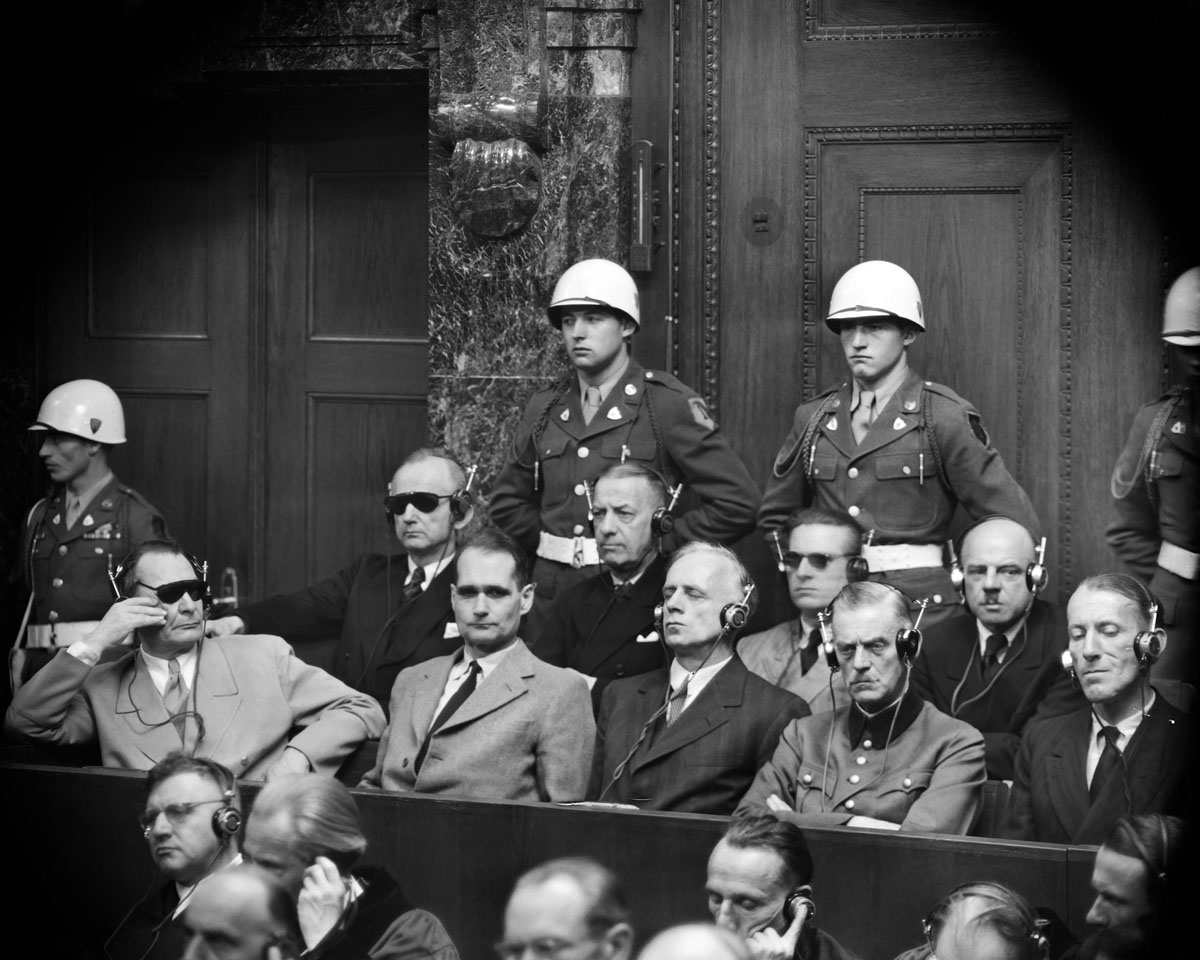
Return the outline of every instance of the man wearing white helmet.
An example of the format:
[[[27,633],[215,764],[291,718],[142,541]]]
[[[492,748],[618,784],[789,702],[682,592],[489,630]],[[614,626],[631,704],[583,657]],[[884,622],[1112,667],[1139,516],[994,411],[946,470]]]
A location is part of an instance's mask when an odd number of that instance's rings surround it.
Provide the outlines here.
[[[1162,338],[1180,361],[1187,384],[1176,384],[1161,397],[1139,409],[1112,476],[1113,514],[1106,538],[1129,571],[1148,584],[1159,601],[1159,622],[1174,640],[1157,665],[1160,677],[1189,679],[1197,660],[1191,652],[1191,636],[1200,613],[1200,419],[1197,415],[1200,371],[1200,265],[1181,274],[1171,286],[1165,302]]]
[[[888,261],[866,261],[845,272],[833,291],[825,325],[840,338],[851,378],[796,409],[793,427],[777,456],[758,516],[759,526],[770,539],[794,510],[811,505],[846,511],[870,537],[862,552],[872,574],[880,574],[911,597],[931,599],[925,623],[937,622],[952,613],[959,599],[943,563],[943,544],[948,541],[956,508],[961,505],[973,521],[994,515],[1010,517],[1036,533],[1039,523],[1030,501],[992,446],[977,409],[947,387],[923,379],[908,366],[907,349],[925,328],[920,292],[910,273]]]
[[[53,485],[47,496],[34,505],[26,517],[21,550],[21,573],[32,595],[26,646],[38,648],[68,646],[94,628],[114,599],[108,575],[141,542],[166,536],[166,526],[161,513],[140,494],[118,480],[107,465],[108,447],[126,442],[123,408],[114,390],[99,381],[83,379],[64,383],[50,392],[42,403],[35,422],[29,427],[41,440],[39,451]]]
[[[534,572],[537,599],[528,632],[536,637],[540,617],[554,597],[573,584],[598,574],[600,560],[590,520],[591,485],[609,463],[637,463],[657,471],[673,489],[683,482],[685,506],[661,541],[664,554],[691,540],[732,543],[752,530],[760,490],[713,421],[703,400],[669,373],[643,369],[631,356],[631,341],[640,324],[637,288],[630,274],[609,260],[588,259],[569,267],[556,284],[548,311],[549,322],[560,330],[573,370],[556,383],[535,394],[526,407],[505,466],[495,483],[490,510],[495,522],[538,557]]]

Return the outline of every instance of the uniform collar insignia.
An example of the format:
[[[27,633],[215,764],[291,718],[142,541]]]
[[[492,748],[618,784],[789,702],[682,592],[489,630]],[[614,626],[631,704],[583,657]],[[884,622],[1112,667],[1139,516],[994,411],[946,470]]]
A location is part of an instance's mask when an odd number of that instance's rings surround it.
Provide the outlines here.
[[[89,514],[85,515],[82,521],[83,526],[88,527],[92,526],[94,523],[93,517]]]
[[[836,431],[838,427],[837,417],[832,417],[825,423],[825,429],[832,431]]]
[[[1181,420],[1174,423],[1170,430],[1172,434],[1180,435],[1186,432],[1185,426],[1182,420]]]
[[[564,409],[560,415],[560,419],[565,422],[569,420],[569,409]]]
[[[907,421],[905,421],[903,417],[897,417],[893,424],[893,430],[901,430],[907,427]]]
[[[100,508],[104,510],[111,510],[113,507],[113,502],[110,498],[105,498],[100,504]]]
[[[60,514],[56,513],[51,520],[51,524],[58,525],[61,519]]]
[[[904,410],[907,412],[912,412],[916,411],[918,405],[916,400],[910,399],[904,402]]]
[[[607,416],[607,419],[612,420],[620,420],[622,417],[620,410],[615,407],[609,409]]]

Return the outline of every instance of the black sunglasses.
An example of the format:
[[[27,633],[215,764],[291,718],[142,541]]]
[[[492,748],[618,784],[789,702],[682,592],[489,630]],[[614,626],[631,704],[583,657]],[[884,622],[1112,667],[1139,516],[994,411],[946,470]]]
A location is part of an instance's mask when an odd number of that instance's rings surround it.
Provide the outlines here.
[[[419,512],[427,514],[434,512],[441,501],[450,499],[451,495],[440,495],[429,492],[406,492],[385,497],[383,503],[388,512],[394,515],[402,515],[410,504],[416,508]]]
[[[811,567],[817,571],[823,571],[834,558],[854,556],[856,554],[835,554],[813,553],[803,554],[789,551],[783,555],[783,563],[790,570],[797,570],[803,560],[807,560]]]
[[[196,603],[207,597],[208,591],[208,585],[204,580],[188,579],[169,583],[154,587],[140,581],[135,581],[136,584],[153,592],[160,601],[165,604],[172,604],[180,600],[185,593]]]

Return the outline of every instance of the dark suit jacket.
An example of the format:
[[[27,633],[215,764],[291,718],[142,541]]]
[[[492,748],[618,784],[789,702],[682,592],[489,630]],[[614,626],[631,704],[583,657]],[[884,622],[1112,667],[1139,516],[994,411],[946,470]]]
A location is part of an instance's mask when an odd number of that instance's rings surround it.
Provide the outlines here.
[[[531,649],[540,659],[557,666],[569,667],[598,680],[592,687],[593,708],[598,711],[602,692],[612,680],[642,674],[661,667],[667,659],[661,639],[637,640],[638,636],[648,637],[655,631],[654,607],[661,602],[666,569],[665,557],[659,556],[627,591],[614,592],[610,575],[603,573],[569,589],[556,599],[536,643]]]
[[[632,804],[645,809],[730,815],[761,766],[771,758],[785,725],[810,713],[805,701],[749,672],[735,654],[668,729],[662,717],[656,720],[615,784],[604,793],[620,762],[632,751],[646,721],[665,703],[669,686],[669,666],[638,677],[611,682],[602,699],[589,797]]]
[[[1034,722],[1027,730],[1018,753],[1006,834],[1009,838],[1068,844],[1101,844],[1120,817],[1148,813],[1190,815],[1183,788],[1188,767],[1188,719],[1160,694],[1124,750],[1125,777],[1112,777],[1094,803],[1090,802],[1085,768],[1092,721],[1091,707],[1064,716]]]
[[[94,951],[94,956],[114,960],[176,960],[183,955],[187,945],[187,936],[178,918],[167,919],[169,914],[178,906],[180,898],[175,882],[169,879],[165,884],[152,890],[124,919],[104,945]]]
[[[331,578],[291,594],[275,596],[235,611],[245,622],[247,634],[265,633],[282,636],[289,641],[338,637],[331,673],[343,682],[371,695],[387,709],[393,684],[401,669],[453,653],[461,646],[449,600],[453,563],[441,571],[415,601],[401,609],[402,588],[408,575],[407,557],[365,554]]]
[[[1010,780],[1021,734],[1031,720],[1066,714],[1086,706],[1085,698],[1062,668],[1060,659],[1068,640],[1066,624],[1061,609],[1041,600],[1035,600],[1023,631],[1015,637],[994,684],[985,695],[976,620],[965,608],[924,630],[922,648],[913,668],[912,686],[923,698],[943,712],[971,724],[983,734],[988,778]]]

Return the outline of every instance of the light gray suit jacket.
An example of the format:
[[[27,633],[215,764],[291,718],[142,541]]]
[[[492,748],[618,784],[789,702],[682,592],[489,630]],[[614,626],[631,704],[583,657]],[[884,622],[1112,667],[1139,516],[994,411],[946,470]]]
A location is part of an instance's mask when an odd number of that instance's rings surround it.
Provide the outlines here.
[[[317,772],[335,774],[342,760],[368,738],[377,736],[385,724],[382,709],[373,698],[354,690],[322,670],[302,662],[282,638],[265,635],[210,637],[201,643],[194,693],[187,700],[186,742],[182,741],[138,651],[130,652],[114,662],[92,667],[63,650],[17,692],[5,718],[5,732],[14,738],[67,745],[98,741],[105,766],[148,770],[169,753],[178,750],[219,761],[240,777],[261,779],[289,745],[303,752]],[[304,728],[289,740],[293,726]],[[203,720],[203,738],[196,717]]]
[[[595,726],[587,684],[580,676],[537,659],[520,640],[433,736],[419,774],[412,767],[434,716],[452,667],[463,651],[403,670],[396,679],[390,701],[390,722],[381,739],[376,765],[359,785],[394,791],[508,800],[543,801],[579,801],[585,797],[594,746]]]

